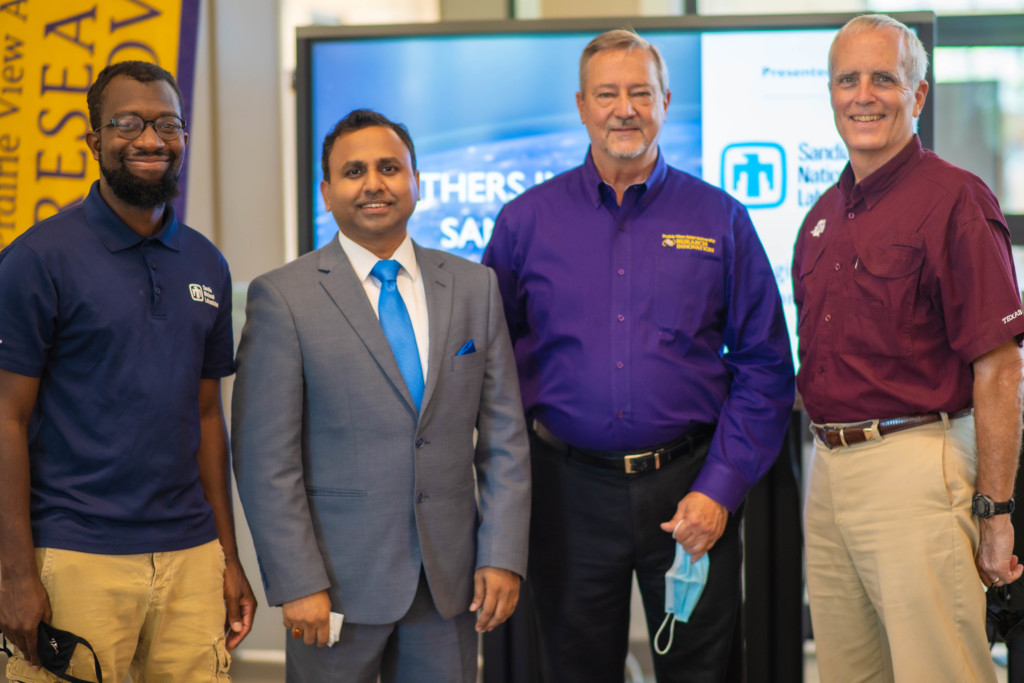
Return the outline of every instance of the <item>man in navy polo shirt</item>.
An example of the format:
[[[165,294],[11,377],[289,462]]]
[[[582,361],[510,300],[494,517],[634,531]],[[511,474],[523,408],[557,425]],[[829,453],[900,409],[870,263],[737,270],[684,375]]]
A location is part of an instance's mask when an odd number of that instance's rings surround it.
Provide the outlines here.
[[[96,651],[106,680],[214,681],[227,680],[228,652],[249,633],[256,603],[237,556],[230,499],[227,440],[220,394],[220,378],[233,373],[230,275],[224,258],[209,241],[177,220],[171,204],[188,138],[181,115],[181,96],[172,76],[156,65],[128,61],[104,68],[87,94],[92,129],[85,138],[102,174],[82,204],[33,226],[0,253],[0,595],[0,628],[22,653],[9,661],[7,675],[15,681],[56,681],[39,667],[35,629],[42,620],[87,639]]]
[[[986,636],[984,587],[1011,583],[1024,572],[1013,552],[1012,497],[1021,439],[1021,338],[1024,322],[1010,249],[1010,234],[995,197],[980,179],[923,149],[913,127],[927,97],[927,55],[918,37],[902,23],[881,14],[855,17],[836,35],[829,54],[829,88],[836,126],[849,152],[849,162],[836,185],[826,191],[807,215],[798,236],[793,263],[794,294],[799,311],[799,386],[816,438],[805,509],[808,593],[822,681],[996,681]]]
[[[731,638],[739,604],[741,559],[738,511],[747,492],[776,459],[793,403],[793,367],[781,303],[771,267],[744,207],[722,191],[666,164],[657,143],[669,104],[668,73],[658,49],[631,31],[618,30],[599,35],[582,52],[577,106],[592,142],[584,164],[529,190],[503,208],[483,260],[497,274],[516,355],[523,400],[532,428],[533,508],[528,576],[539,619],[541,657],[546,681],[621,682],[627,653],[631,579],[636,573],[652,641],[666,614],[666,573],[673,564],[677,543],[696,560],[708,553],[711,565],[704,593],[687,623],[677,623],[667,652],[651,652],[658,681],[721,681],[729,662]]]

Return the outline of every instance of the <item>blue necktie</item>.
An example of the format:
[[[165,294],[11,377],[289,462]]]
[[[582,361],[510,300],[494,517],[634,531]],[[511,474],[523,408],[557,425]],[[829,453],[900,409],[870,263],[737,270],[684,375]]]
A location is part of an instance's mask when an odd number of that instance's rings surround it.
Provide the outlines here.
[[[409,314],[397,286],[396,278],[401,265],[395,260],[379,260],[370,272],[382,283],[378,306],[379,319],[385,335],[388,340],[402,375],[418,410],[421,404],[424,390],[424,381],[417,343]]]

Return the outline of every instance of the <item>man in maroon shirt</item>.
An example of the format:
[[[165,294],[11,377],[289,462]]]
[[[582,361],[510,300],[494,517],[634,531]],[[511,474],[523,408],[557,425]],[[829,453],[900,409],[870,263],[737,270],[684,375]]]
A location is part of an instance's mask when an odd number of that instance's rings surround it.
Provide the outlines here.
[[[1024,571],[1013,554],[1012,493],[1021,438],[1021,339],[1024,323],[1005,222],[994,196],[977,177],[945,162],[921,146],[913,127],[927,96],[927,56],[918,38],[901,23],[880,14],[855,18],[837,34],[829,54],[830,93],[837,128],[851,159],[838,182],[821,197],[804,221],[795,248],[793,274],[800,336],[798,386],[813,424],[815,447],[805,512],[808,590],[822,680],[993,681],[995,674],[986,642],[984,585],[1014,582]]]

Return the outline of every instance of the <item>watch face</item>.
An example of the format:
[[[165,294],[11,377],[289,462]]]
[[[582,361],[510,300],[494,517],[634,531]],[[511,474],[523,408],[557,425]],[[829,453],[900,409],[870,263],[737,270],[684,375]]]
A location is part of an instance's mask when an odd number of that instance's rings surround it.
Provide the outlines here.
[[[992,503],[987,497],[981,494],[977,494],[973,497],[972,504],[972,510],[975,515],[980,518],[989,518],[992,514]]]

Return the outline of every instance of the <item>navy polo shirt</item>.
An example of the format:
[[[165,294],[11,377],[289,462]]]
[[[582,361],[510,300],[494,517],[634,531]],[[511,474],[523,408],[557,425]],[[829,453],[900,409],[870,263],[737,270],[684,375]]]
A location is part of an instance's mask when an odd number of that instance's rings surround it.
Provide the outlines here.
[[[32,525],[35,545],[106,554],[126,554],[180,550],[216,539],[213,513],[202,492],[197,457],[200,435],[198,400],[200,378],[220,378],[233,373],[230,274],[224,258],[205,237],[178,222],[170,206],[163,228],[151,239],[136,234],[107,206],[95,183],[84,203],[33,226],[0,253],[0,368],[40,379],[38,398],[29,428]]]

